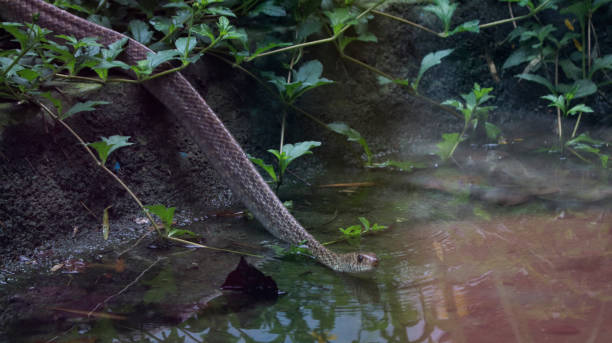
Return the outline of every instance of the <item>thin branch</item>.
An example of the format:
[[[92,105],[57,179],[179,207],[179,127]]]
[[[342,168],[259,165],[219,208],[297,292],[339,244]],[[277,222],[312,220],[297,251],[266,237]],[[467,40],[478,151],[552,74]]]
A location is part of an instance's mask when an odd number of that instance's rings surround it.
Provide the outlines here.
[[[433,30],[419,24],[400,17],[391,14],[376,10],[372,10],[371,12],[375,14],[389,18],[415,27],[435,35],[441,37],[443,36],[439,33]]]
[[[262,53],[245,59],[248,62],[256,58],[266,56],[283,52],[315,45],[317,45],[334,41],[336,39],[353,25],[347,25],[333,35],[327,38],[322,39],[298,44],[285,47],[274,50],[267,51]],[[357,21],[385,2],[387,0],[381,0],[376,3],[368,8],[353,19]]]
[[[167,237],[167,239],[175,241],[194,246],[199,248],[203,248],[220,251],[227,252],[235,254],[243,255],[260,258],[262,258],[265,256],[260,255],[227,249],[212,247],[193,242],[174,237]]]
[[[99,308],[103,305],[104,305],[109,301],[117,296],[121,295],[123,293],[136,283],[151,269],[159,262],[164,259],[167,259],[164,257],[158,257],[157,260],[144,270],[132,281],[122,289],[118,292],[108,297],[103,301],[99,303],[89,312],[87,316],[89,317]]]

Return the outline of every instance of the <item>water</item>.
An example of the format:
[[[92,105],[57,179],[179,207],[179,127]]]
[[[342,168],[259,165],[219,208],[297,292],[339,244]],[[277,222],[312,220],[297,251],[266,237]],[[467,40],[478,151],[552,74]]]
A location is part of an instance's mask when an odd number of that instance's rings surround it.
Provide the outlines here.
[[[480,151],[458,167],[432,168],[410,174],[385,171],[330,170],[318,184],[341,182],[370,182],[364,187],[322,187],[298,189],[289,195],[295,200],[295,214],[322,242],[339,238],[337,228],[359,223],[356,217],[366,217],[373,223],[391,225],[387,231],[364,237],[357,247],[345,242],[330,246],[335,251],[375,251],[381,259],[380,267],[370,275],[354,276],[334,273],[307,258],[275,259],[270,245],[282,245],[251,222],[233,218],[193,222],[187,227],[208,237],[206,244],[264,255],[264,258],[250,258],[264,273],[273,277],[284,294],[275,301],[254,302],[219,291],[219,286],[238,261],[237,255],[178,247],[152,250],[141,247],[130,253],[119,270],[112,254],[98,256],[99,261],[84,260],[87,267],[74,274],[58,273],[38,277],[27,284],[14,284],[7,302],[11,310],[22,308],[32,313],[17,321],[6,335],[13,342],[437,342],[607,342],[612,332],[612,284],[611,215],[608,211],[610,187],[599,169],[540,155],[517,159]],[[105,301],[90,320],[84,314]]]

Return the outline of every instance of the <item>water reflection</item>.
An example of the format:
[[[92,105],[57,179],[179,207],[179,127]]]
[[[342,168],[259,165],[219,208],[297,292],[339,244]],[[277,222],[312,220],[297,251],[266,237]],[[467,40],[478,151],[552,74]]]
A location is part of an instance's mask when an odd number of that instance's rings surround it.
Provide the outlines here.
[[[43,342],[51,339],[55,342],[464,342],[585,342],[589,343],[606,342],[612,333],[612,310],[606,303],[612,299],[611,222],[607,199],[610,187],[598,174],[582,167],[560,172],[553,163],[503,160],[485,160],[457,168],[428,170],[409,175],[389,173],[362,173],[370,187],[344,192],[328,188],[297,196],[295,214],[323,240],[338,238],[337,228],[354,224],[358,216],[365,216],[374,222],[393,225],[389,230],[362,240],[360,250],[376,251],[382,264],[374,274],[360,277],[334,273],[308,259],[279,260],[271,257],[253,261],[288,294],[272,302],[249,302],[221,293],[216,289],[239,259],[225,259],[223,254],[174,248],[166,252],[144,253],[139,260],[152,261],[158,254],[168,257],[124,295],[116,297],[103,311],[123,316],[126,320],[71,318],[44,322],[37,337],[15,329],[14,341]],[[73,276],[70,286],[56,280],[52,286],[68,303],[47,301],[43,307],[88,306],[117,291],[99,291],[100,275],[120,272],[106,268],[87,268]],[[250,226],[235,236],[255,246],[277,244],[254,223],[233,222],[231,231],[245,225]],[[121,288],[145,268],[147,264],[126,260],[126,276],[111,274],[113,287]],[[339,252],[358,248],[342,242],[332,247]],[[42,319],[35,317],[24,327],[41,327]],[[35,303],[26,291],[21,297]]]

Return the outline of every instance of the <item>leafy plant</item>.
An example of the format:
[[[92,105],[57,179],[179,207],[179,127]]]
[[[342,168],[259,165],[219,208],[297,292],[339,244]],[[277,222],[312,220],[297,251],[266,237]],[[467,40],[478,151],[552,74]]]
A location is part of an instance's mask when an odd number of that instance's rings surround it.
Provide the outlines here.
[[[283,101],[287,104],[292,104],[304,93],[317,87],[333,83],[334,82],[321,76],[323,69],[323,65],[317,59],[303,63],[302,66],[296,71],[292,69],[292,77],[290,81],[288,79],[270,72],[262,72],[262,75],[268,79],[276,88],[280,94]]]
[[[585,132],[569,140],[565,143],[565,147],[572,150],[577,157],[587,162],[590,162],[580,155],[577,151],[589,153],[596,156],[599,160],[601,167],[605,169],[608,167],[609,156],[610,155],[602,152],[601,148],[607,145],[606,142],[594,139],[590,137]]]
[[[372,163],[372,153],[366,141],[359,132],[354,129],[350,128],[347,124],[340,122],[336,122],[327,124],[327,128],[339,134],[346,136],[348,141],[356,142],[360,144],[362,147],[366,156],[366,166],[370,166]]]
[[[480,106],[494,97],[489,94],[494,88],[481,88],[479,84],[475,83],[471,93],[462,94],[463,102],[453,99],[444,101],[442,104],[452,106],[464,116],[464,127],[460,133],[446,133],[442,135],[443,140],[437,144],[438,149],[437,153],[444,162],[453,155],[456,149],[461,142],[466,139],[465,135],[470,126],[474,131],[478,126],[479,122],[485,122],[487,125],[486,133],[489,135],[488,139],[494,139],[499,134],[500,130],[496,128],[493,124],[487,122],[489,111],[495,108],[491,106]]]
[[[313,256],[309,249],[305,246],[306,241],[304,241],[299,245],[290,245],[289,247],[285,248],[275,245],[270,246],[274,251],[276,255],[281,258],[286,258],[300,256],[306,256],[311,257]]]
[[[116,135],[108,137],[101,137],[101,141],[91,143],[87,143],[98,152],[98,155],[102,165],[104,165],[109,155],[114,151],[122,147],[128,146],[134,144],[128,141],[130,137],[128,136],[122,136]]]
[[[282,183],[284,175],[289,164],[293,162],[295,159],[308,154],[312,154],[311,148],[320,146],[322,143],[315,141],[306,141],[293,144],[285,144],[282,151],[274,149],[270,149],[267,151],[276,157],[276,169],[271,165],[267,164],[261,159],[249,156],[249,159],[254,163],[266,171],[276,185],[277,191]]]
[[[410,84],[414,91],[418,94],[418,87],[419,83],[425,72],[434,66],[440,64],[442,59],[446,57],[452,53],[454,49],[445,49],[447,50],[442,50],[434,52],[428,54],[422,59],[420,68],[417,76],[414,81]]]
[[[370,223],[365,217],[359,217],[360,224],[350,226],[346,228],[339,228],[339,231],[342,232],[343,236],[348,239],[353,239],[358,238],[365,234],[384,230],[388,228],[388,226],[380,225],[376,223],[372,225]]]
[[[167,207],[163,205],[158,204],[156,205],[152,205],[144,206],[146,210],[158,216],[161,220],[167,236],[169,237],[173,237],[188,236],[193,237],[197,236],[195,233],[189,230],[183,229],[174,228],[174,219],[175,207]]]
[[[456,9],[458,5],[457,3],[451,3],[450,0],[434,0],[432,4],[428,5],[423,8],[425,11],[430,12],[434,14],[442,21],[444,28],[443,32],[441,34],[442,37],[447,37],[454,34],[467,31],[472,32],[479,33],[479,21],[475,20],[464,23],[458,26],[451,31],[450,28],[451,20]]]
[[[594,111],[583,103],[572,106],[570,104],[572,100],[575,96],[576,87],[574,90],[564,94],[556,96],[552,94],[550,94],[540,97],[550,102],[549,107],[555,107],[559,109],[563,116],[568,117],[568,116],[578,114],[578,117],[572,133],[571,138],[575,136],[583,113],[591,113]],[[560,140],[563,138],[559,135]]]

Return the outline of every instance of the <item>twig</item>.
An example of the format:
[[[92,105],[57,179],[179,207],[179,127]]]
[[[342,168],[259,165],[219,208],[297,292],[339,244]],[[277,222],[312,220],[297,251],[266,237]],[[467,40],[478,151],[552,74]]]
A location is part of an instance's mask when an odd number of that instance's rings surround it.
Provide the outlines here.
[[[447,106],[444,106],[429,98],[421,95],[409,89],[409,93],[413,96],[433,106],[453,115],[454,116],[460,119],[463,119],[462,115],[461,115]],[[392,80],[396,79],[394,77],[376,68],[371,66],[366,63],[352,57],[341,52],[341,57],[342,57],[367,69],[388,79]]]
[[[262,258],[265,256],[260,255],[243,252],[227,249],[212,247],[193,242],[174,237],[167,237],[167,239],[175,241],[194,246],[199,248],[203,248],[220,251],[227,252],[235,254],[243,255],[260,258]]]
[[[159,262],[164,259],[167,259],[164,257],[158,257],[157,260],[139,274],[136,278],[117,293],[114,294],[108,297],[103,301],[97,304],[87,315],[89,317],[101,306],[105,304],[112,299],[128,290],[129,288],[137,282],[151,269]]]
[[[401,22],[415,27],[435,35],[438,36],[442,37],[443,36],[439,33],[433,30],[421,25],[403,18],[380,11],[376,10],[372,10],[371,12],[378,15],[382,16]]]
[[[129,247],[123,251],[119,253],[118,257],[120,257],[140,244],[141,241],[153,231],[149,229],[148,230],[145,234],[144,234],[133,244]]]
[[[80,203],[89,213],[94,219],[99,220],[99,218],[82,202],[84,201],[80,201]]]
[[[514,18],[514,16],[512,8],[511,2],[508,2],[508,6],[509,12],[511,18]],[[515,21],[513,21],[512,24],[515,29],[517,28],[517,25]]]
[[[160,236],[162,235],[160,227],[156,224],[149,212],[145,210],[144,206],[140,200],[124,182],[115,174],[103,164],[98,159],[93,152],[82,138],[67,124],[62,120],[50,109],[45,105],[39,101],[35,100],[38,105],[50,116],[58,122],[74,136],[81,144],[90,156],[96,163],[100,167],[125,189],[128,193],[143,211],[155,228]]]
[[[346,25],[340,30],[331,36],[323,39],[298,44],[285,47],[274,50],[267,51],[262,53],[245,59],[248,62],[256,58],[270,55],[292,50],[325,43],[332,42],[342,35],[345,31],[349,29],[352,25]],[[357,21],[372,11],[377,7],[384,3],[387,0],[381,0],[376,3],[365,10],[353,19]]]

